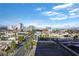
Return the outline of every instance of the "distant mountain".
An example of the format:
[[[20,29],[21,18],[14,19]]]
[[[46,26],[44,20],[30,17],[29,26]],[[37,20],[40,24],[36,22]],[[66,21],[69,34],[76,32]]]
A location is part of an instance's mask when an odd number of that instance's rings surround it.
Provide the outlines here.
[[[68,27],[64,28],[51,28],[54,30],[63,30],[61,29],[69,30],[67,29],[75,30],[79,30],[79,27]]]
[[[79,27],[72,27],[69,29],[75,30],[79,30]]]

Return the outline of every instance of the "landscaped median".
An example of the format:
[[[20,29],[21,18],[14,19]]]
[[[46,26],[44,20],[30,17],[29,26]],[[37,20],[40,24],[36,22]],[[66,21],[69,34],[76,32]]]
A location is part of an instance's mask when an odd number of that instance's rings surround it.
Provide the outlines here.
[[[28,41],[27,44],[24,45],[24,48],[28,51],[24,54],[26,55],[29,55],[34,46],[36,46],[36,41],[35,43],[34,39],[32,39]]]
[[[36,42],[32,39],[30,40],[28,41],[30,42],[26,42],[28,43],[23,46],[27,49],[30,48],[31,48],[36,45]]]

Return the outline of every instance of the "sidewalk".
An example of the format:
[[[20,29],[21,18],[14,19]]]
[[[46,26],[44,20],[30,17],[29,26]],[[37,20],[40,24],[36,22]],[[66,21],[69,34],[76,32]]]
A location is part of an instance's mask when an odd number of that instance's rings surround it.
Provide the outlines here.
[[[35,55],[36,47],[37,46],[33,46],[33,49],[30,51],[29,56],[34,56]]]

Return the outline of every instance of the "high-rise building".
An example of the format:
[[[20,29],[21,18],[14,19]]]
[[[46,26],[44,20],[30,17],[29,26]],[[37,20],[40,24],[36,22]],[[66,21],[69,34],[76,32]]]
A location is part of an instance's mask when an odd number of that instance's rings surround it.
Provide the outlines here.
[[[23,31],[23,24],[21,23],[19,23],[20,29],[19,27],[20,31]]]
[[[17,24],[15,27],[14,25],[14,29],[18,30],[19,31],[23,31],[24,26],[22,25],[24,24],[21,23]]]

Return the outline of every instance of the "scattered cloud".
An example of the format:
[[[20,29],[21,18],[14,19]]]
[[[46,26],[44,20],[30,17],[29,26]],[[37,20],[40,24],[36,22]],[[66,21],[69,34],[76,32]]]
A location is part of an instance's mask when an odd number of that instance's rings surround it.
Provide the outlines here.
[[[58,14],[57,12],[50,11],[46,11],[42,13],[44,16],[50,16]]]
[[[74,7],[75,5],[72,4],[72,3],[66,3],[61,5],[58,5],[53,7],[54,10],[51,10],[51,11],[44,11],[44,12],[42,12],[42,14],[43,16],[47,16],[49,20],[52,20],[52,21],[62,21],[62,20],[66,20],[67,21],[68,19],[71,19],[72,20],[73,19],[79,18],[79,8]],[[63,24],[44,24],[42,23],[40,24],[39,23],[35,25],[40,27],[46,27],[46,26],[52,27],[52,28],[65,28],[65,27],[68,27],[69,28],[69,27],[77,27],[79,25],[79,23],[75,23],[76,22],[72,23],[72,22],[69,22],[69,23],[63,23]],[[67,10],[61,11],[61,9],[66,9]],[[67,12],[67,13],[66,12]],[[39,25],[38,24],[39,24]]]
[[[38,11],[42,11],[44,9],[42,8],[37,8],[34,10]]]
[[[77,15],[74,13],[70,13],[70,17],[71,16]]]
[[[67,15],[65,15],[65,14],[53,11],[46,11],[42,13],[44,16],[50,16],[49,19],[52,20],[62,20],[67,19]]]
[[[75,9],[69,11],[69,18],[79,18],[79,8],[75,8]]]
[[[70,15],[69,18],[79,18],[79,15]]]
[[[68,18],[68,16],[62,13],[59,13],[55,16],[57,17],[53,17],[49,19],[51,20],[64,20]]]
[[[68,18],[66,17],[60,17],[62,18],[58,17],[54,17],[56,18],[50,18],[50,20],[63,20]]]
[[[69,7],[70,7],[74,4],[70,3],[67,3],[62,5],[58,5],[54,7],[53,8],[53,9],[58,10],[63,9]]]
[[[35,26],[35,27],[40,29],[41,28],[49,27],[56,28],[70,28],[79,26],[79,23],[77,22],[74,23],[74,22],[63,23],[59,24],[50,24],[42,23],[38,21],[34,22],[31,22],[27,24],[27,26],[31,25]]]
[[[67,19],[67,15],[66,15],[62,13],[51,11],[48,11],[41,13],[45,16],[50,16],[49,19],[52,20],[62,20]]]
[[[78,27],[79,25],[79,23],[78,22],[74,23],[72,22],[71,24],[70,22],[68,23],[59,24],[55,24],[49,25],[53,28],[67,28]]]
[[[48,18],[51,20],[58,20],[58,21],[70,19],[79,18],[79,15],[68,15],[70,16],[66,16],[56,17]]]
[[[77,22],[75,23],[71,22],[73,23],[68,22],[70,23],[57,24],[40,24],[35,26],[38,28],[43,28],[47,27],[58,28],[67,28],[78,27],[79,25],[79,23]]]
[[[42,12],[42,15],[47,16],[49,16],[47,17],[51,20],[63,20],[75,18],[79,18],[79,14],[78,11],[79,13],[78,9],[73,9],[75,10],[68,11],[68,13],[66,14],[58,12],[52,11],[48,11]]]
[[[77,9],[70,10],[69,12],[79,12],[79,8],[75,8]]]

